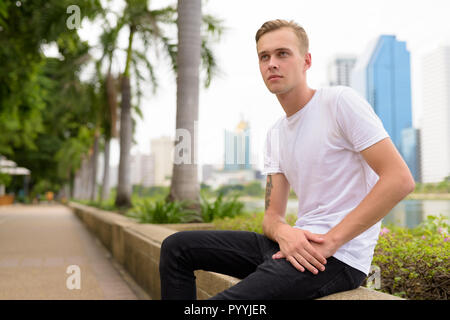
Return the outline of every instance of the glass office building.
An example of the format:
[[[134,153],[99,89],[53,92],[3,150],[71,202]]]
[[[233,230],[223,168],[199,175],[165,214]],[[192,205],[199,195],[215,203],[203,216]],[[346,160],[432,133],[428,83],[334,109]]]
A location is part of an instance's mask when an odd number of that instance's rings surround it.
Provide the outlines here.
[[[250,155],[250,128],[247,122],[241,121],[236,128],[237,129],[233,132],[225,130],[225,142],[224,165],[224,170],[227,171],[245,170],[252,169]]]
[[[406,42],[402,41],[398,41],[394,35],[381,35],[370,43],[367,49],[358,59],[352,73],[351,86],[359,92],[370,103],[381,120],[385,128],[399,152],[402,153],[402,131],[412,127],[411,77],[410,70],[410,54],[406,47]],[[418,172],[412,172],[416,177]],[[416,169],[410,167],[411,172]],[[405,150],[411,148],[410,144]]]
[[[410,170],[413,175],[415,181],[420,182],[422,181],[421,174],[420,150],[421,146],[420,137],[420,130],[415,128],[407,128],[402,131],[402,140],[401,147],[402,145],[401,153]]]

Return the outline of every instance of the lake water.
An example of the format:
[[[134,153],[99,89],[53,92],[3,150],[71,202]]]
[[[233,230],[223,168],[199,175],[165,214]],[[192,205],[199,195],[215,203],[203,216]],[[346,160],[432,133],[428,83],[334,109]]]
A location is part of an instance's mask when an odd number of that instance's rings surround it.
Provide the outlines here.
[[[410,228],[413,228],[426,219],[426,217],[430,215],[437,216],[441,214],[450,219],[450,200],[403,200],[395,207],[391,211],[383,220],[383,223],[389,224],[391,223],[398,226]],[[259,200],[245,201],[245,208],[250,211],[264,211],[264,200]],[[287,214],[296,214],[297,210],[297,200],[289,199],[287,207]]]

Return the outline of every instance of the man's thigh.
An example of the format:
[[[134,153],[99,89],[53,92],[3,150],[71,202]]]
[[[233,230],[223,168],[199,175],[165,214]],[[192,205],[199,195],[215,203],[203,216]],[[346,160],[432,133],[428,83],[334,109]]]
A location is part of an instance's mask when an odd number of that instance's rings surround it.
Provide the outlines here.
[[[352,289],[355,287],[355,283],[350,274],[347,265],[333,257],[327,258],[326,270],[315,275],[308,271],[301,272],[294,268],[289,261],[282,259],[267,259],[251,274],[234,286],[226,290],[211,298],[221,300],[249,300],[306,299],[312,299],[338,292]]]
[[[258,266],[263,262],[263,255],[261,251],[261,239],[262,235],[257,234],[253,232],[239,231],[211,230],[202,230],[200,231],[184,231],[174,234],[167,239],[168,241],[163,245],[167,253],[182,260],[190,270],[203,270],[221,273],[241,278],[245,278],[249,274],[255,271]]]

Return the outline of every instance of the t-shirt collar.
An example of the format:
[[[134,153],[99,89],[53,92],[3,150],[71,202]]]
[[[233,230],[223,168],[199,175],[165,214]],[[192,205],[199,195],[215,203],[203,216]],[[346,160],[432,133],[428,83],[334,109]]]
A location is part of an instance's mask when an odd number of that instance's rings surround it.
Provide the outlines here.
[[[318,91],[319,93],[320,89],[317,89],[311,99],[299,110],[295,113],[288,117],[286,115],[286,120],[289,122],[295,121],[297,119],[304,113],[313,102],[316,98],[317,95],[318,97]]]

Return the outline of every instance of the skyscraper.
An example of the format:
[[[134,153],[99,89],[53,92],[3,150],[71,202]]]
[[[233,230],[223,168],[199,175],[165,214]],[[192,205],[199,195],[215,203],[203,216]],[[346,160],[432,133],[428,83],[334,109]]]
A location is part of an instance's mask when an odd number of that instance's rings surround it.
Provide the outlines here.
[[[422,182],[421,173],[421,156],[420,158],[421,149],[420,130],[415,128],[407,128],[402,131],[402,146],[401,153],[413,176],[416,182]]]
[[[224,165],[224,171],[233,171],[238,170],[251,169],[250,156],[250,130],[248,122],[241,120],[237,126],[234,132],[225,130],[225,142]]]
[[[410,54],[406,47],[406,42],[398,41],[394,35],[382,35],[369,45],[367,50],[357,61],[352,73],[352,77],[351,86],[361,93],[372,106],[382,122],[398,150],[401,150],[402,130],[412,126],[411,93],[410,66]]]
[[[356,62],[357,57],[352,55],[343,55],[342,54],[334,56],[328,65],[328,81],[330,86],[342,85],[345,86],[350,86],[351,72]]]
[[[421,132],[422,148],[421,159],[422,157],[422,170],[423,182],[438,182],[443,181],[445,177],[450,176],[450,47],[440,47],[423,58],[423,97],[422,120]]]
[[[158,186],[169,186],[170,184],[174,159],[174,143],[172,139],[168,137],[162,137],[151,140],[151,153],[154,157],[154,184]]]

